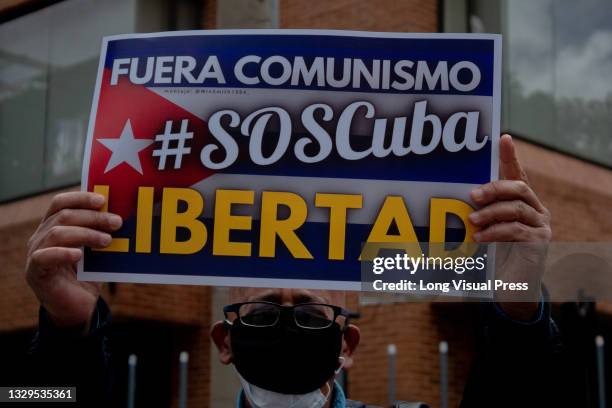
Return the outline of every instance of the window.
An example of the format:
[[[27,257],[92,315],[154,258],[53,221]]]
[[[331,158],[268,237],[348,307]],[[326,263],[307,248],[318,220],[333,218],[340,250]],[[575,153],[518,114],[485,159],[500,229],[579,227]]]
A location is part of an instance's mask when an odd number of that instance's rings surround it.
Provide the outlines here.
[[[79,183],[84,146],[97,70],[101,38],[106,35],[147,31],[160,31],[174,29],[191,29],[200,27],[202,1],[180,0],[68,0],[48,7],[0,25],[0,202],[60,187]]]
[[[526,1],[492,0],[450,1],[444,3],[444,24],[447,31],[499,32],[504,36],[502,128],[517,135],[579,157],[612,167],[612,61],[612,3],[608,0],[534,0]]]

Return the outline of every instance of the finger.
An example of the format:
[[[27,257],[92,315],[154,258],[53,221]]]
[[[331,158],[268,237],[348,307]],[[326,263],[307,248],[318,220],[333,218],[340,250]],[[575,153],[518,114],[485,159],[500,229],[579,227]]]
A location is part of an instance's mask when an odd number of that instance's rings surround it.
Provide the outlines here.
[[[530,188],[528,184],[521,180],[496,180],[472,190],[471,195],[472,200],[479,206],[484,206],[492,202],[508,200],[522,200],[534,208],[541,213],[545,213],[545,208],[539,200],[534,191]]]
[[[33,252],[30,258],[32,264],[40,268],[49,268],[55,266],[66,264],[73,264],[79,261],[82,256],[82,251],[78,248],[54,247],[39,249]]]
[[[539,227],[547,225],[543,215],[538,212],[532,207],[528,205],[522,200],[514,200],[512,201],[499,201],[484,207],[477,211],[471,213],[469,216],[470,221],[475,225],[480,227],[496,223],[518,221],[529,226]]]
[[[45,216],[46,219],[63,209],[71,208],[72,209],[84,209],[99,210],[104,205],[105,197],[99,194],[90,192],[67,192],[65,193],[61,193],[53,197],[52,201]]]
[[[48,223],[51,226],[57,225],[72,226],[79,226],[106,231],[114,231],[120,228],[122,224],[122,218],[115,214],[93,210],[75,209],[62,209],[49,218]]]
[[[528,184],[528,178],[519,161],[515,146],[510,135],[506,134],[500,138],[500,175],[502,179],[513,180],[521,180]]]
[[[550,229],[547,227],[531,227],[516,221],[515,222],[499,223],[494,224],[484,229],[474,233],[472,238],[477,242],[544,242],[549,240],[550,236]]]
[[[91,210],[69,209],[62,209],[43,222],[39,227],[36,233],[32,236],[28,242],[28,253],[42,246],[46,245],[47,234],[50,229],[56,226],[79,226],[99,230],[106,232],[110,232],[118,230],[122,224],[122,218],[115,214]]]
[[[49,229],[44,237],[40,246],[42,248],[58,246],[59,247],[77,247],[86,246],[98,248],[108,246],[111,242],[112,238],[110,234],[92,229],[83,227],[73,226],[54,226]]]

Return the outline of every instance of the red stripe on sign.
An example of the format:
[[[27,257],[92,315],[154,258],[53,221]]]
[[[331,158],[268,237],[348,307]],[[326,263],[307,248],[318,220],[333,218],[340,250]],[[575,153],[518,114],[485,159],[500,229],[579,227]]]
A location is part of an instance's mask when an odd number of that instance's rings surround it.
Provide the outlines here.
[[[124,79],[119,81],[117,85],[110,86],[110,70],[106,69],[104,71],[94,131],[94,139],[92,143],[89,169],[88,190],[92,191],[94,185],[110,185],[109,210],[126,218],[135,214],[138,186],[155,186],[155,201],[160,199],[162,187],[188,187],[215,173],[201,165],[199,156],[203,146],[211,140],[207,127],[207,123],[184,109],[142,86],[135,85]],[[194,133],[193,138],[185,142],[185,146],[192,148],[190,153],[183,156],[180,169],[174,169],[174,157],[170,156],[166,158],[165,170],[158,170],[159,157],[153,157],[153,151],[161,147],[161,142],[154,142],[138,153],[142,174],[126,162],[120,163],[105,173],[113,152],[97,139],[119,139],[128,120],[130,121],[134,139],[155,140],[155,135],[164,133],[167,121],[172,121],[172,132],[179,132],[183,119],[188,119],[188,131]]]

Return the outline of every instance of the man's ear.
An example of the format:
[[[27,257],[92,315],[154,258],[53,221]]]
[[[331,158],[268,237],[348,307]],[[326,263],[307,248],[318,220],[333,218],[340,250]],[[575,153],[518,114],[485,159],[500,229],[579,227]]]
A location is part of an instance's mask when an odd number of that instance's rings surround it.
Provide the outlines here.
[[[343,336],[342,357],[344,357],[344,363],[343,368],[349,369],[353,365],[353,361],[352,356],[356,349],[359,343],[360,339],[360,331],[358,327],[350,323],[346,328]]]
[[[223,321],[217,321],[212,327],[210,334],[211,338],[218,350],[219,356],[221,363],[227,365],[233,362],[233,356],[231,351],[229,331]]]

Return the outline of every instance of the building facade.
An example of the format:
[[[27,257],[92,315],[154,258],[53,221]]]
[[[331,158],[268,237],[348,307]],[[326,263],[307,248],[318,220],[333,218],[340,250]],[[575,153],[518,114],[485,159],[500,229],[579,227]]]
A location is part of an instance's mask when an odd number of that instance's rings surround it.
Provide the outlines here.
[[[529,67],[528,60],[542,53],[520,55],[526,48],[517,21],[531,13],[506,1],[366,0],[307,1],[303,0],[159,0],[59,1],[9,0],[0,3],[0,265],[0,360],[18,363],[16,350],[23,353],[37,323],[38,303],[24,281],[27,239],[35,230],[53,195],[60,191],[78,189],[83,144],[101,36],[122,32],[228,28],[317,28],[404,32],[471,31],[504,32],[504,127],[516,135],[520,157],[536,192],[551,211],[555,241],[612,241],[612,122],[605,118],[612,117],[612,87],[602,96],[597,88],[580,100],[570,100],[572,85],[567,83],[568,72],[555,67],[555,61],[564,58],[563,50],[547,59],[544,66]],[[126,366],[116,368],[119,379],[127,378],[127,356],[135,352],[139,357],[139,387],[149,390],[136,396],[139,406],[177,406],[178,353],[183,350],[190,352],[189,381],[189,407],[230,407],[239,386],[230,368],[219,365],[208,335],[212,323],[222,317],[221,307],[226,300],[226,288],[131,284],[106,284],[103,295],[111,307],[115,321],[116,353],[126,361]],[[359,315],[355,322],[362,329],[362,341],[355,358],[355,366],[347,373],[346,386],[349,397],[381,405],[388,404],[388,344],[397,346],[397,399],[425,401],[434,407],[440,405],[438,343],[442,340],[449,342],[450,406],[458,406],[474,349],[471,311],[465,305],[381,300],[372,302],[350,293],[348,306]],[[605,304],[595,305],[600,314],[597,329],[611,333],[612,306]],[[585,35],[585,45],[599,41],[607,60],[612,60],[612,51],[605,48],[610,30]],[[545,21],[551,2],[539,1]],[[556,78],[530,78],[543,69]],[[125,396],[125,387],[117,390],[118,404]],[[578,114],[587,115],[587,123],[576,123]],[[558,93],[558,77],[565,81]],[[540,51],[551,49],[545,40]],[[608,5],[604,15],[612,15]],[[573,146],[574,138],[583,142]]]

